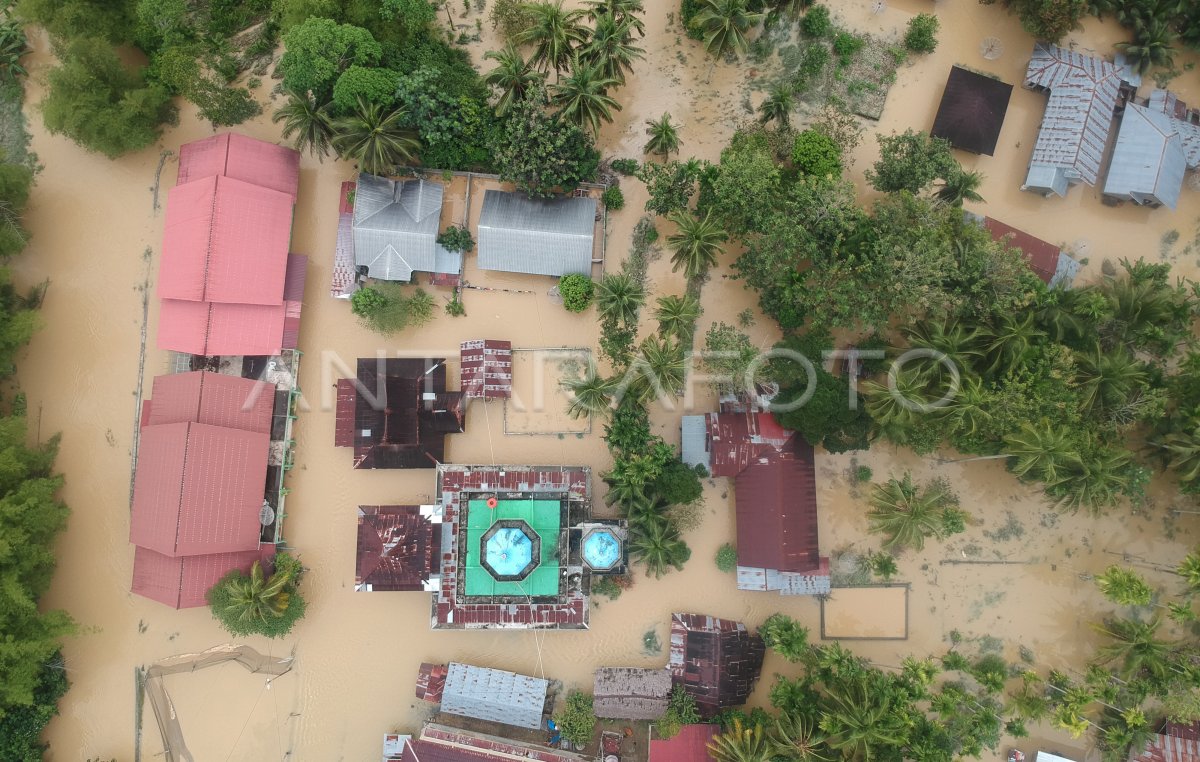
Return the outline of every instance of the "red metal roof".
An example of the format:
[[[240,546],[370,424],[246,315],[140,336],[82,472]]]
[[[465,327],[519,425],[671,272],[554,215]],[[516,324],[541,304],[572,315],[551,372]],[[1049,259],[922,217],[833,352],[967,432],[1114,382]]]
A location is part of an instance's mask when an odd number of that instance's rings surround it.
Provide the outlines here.
[[[511,342],[495,340],[470,340],[462,343],[460,349],[460,388],[465,398],[500,399],[511,397],[512,384],[512,351]]]
[[[783,428],[770,413],[751,411],[709,413],[708,418],[712,476],[721,477],[735,477],[764,452],[781,449],[792,438],[793,433]]]
[[[274,399],[274,385],[255,380],[203,371],[158,376],[153,380],[152,397],[145,425],[151,426],[174,423],[195,422],[216,426],[268,434],[271,430]]]
[[[236,568],[248,574],[254,561],[273,557],[275,545],[265,544],[259,549],[241,552],[198,555],[173,558],[146,548],[135,546],[132,592],[178,609],[205,606],[207,602],[205,597],[208,590],[228,572]]]
[[[372,591],[421,591],[437,567],[440,550],[441,524],[432,522],[429,516],[422,515],[421,506],[413,505],[393,506],[359,506],[355,588],[369,586]]]
[[[1031,268],[1043,282],[1049,283],[1056,271],[1061,251],[1059,247],[989,217],[985,217],[983,224],[995,241],[1007,240],[1008,245],[1022,251]]]
[[[212,176],[225,176],[273,189],[296,198],[298,189],[300,153],[291,148],[269,143],[236,133],[224,133],[185,144],[180,147],[177,185]]]
[[[735,478],[735,493],[738,565],[788,572],[807,573],[819,570],[820,565],[814,455],[812,446],[795,434],[782,452],[768,451]]]
[[[419,670],[415,694],[418,699],[440,704],[442,697],[448,672],[448,665],[442,664],[422,663]]]
[[[264,497],[270,434],[183,422],[149,426],[142,430],[135,478],[130,537],[132,543],[172,556],[248,551],[257,548],[260,530],[260,512]]]
[[[1200,762],[1200,723],[1187,724],[1173,723],[1166,723],[1160,732],[1149,740],[1140,755],[1136,754],[1130,757],[1131,762]]]
[[[168,195],[163,247],[158,284],[159,298],[248,304],[280,304],[284,286],[292,218],[292,198],[284,193],[227,177],[209,177],[172,188]]]
[[[684,725],[675,736],[668,740],[651,738],[649,745],[649,762],[702,762],[713,759],[706,746],[718,733],[718,727],[710,724]]]

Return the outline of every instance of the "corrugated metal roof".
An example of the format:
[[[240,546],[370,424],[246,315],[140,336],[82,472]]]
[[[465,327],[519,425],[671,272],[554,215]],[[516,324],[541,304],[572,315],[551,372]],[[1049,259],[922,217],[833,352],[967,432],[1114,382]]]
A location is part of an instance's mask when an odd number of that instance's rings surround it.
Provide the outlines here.
[[[1173,120],[1164,113],[1153,111],[1129,102],[1124,112],[1103,191],[1106,195],[1143,204],[1160,204],[1172,209],[1176,207],[1181,190],[1187,163],[1181,142],[1172,124]]]
[[[950,72],[940,105],[930,135],[950,140],[953,147],[989,156],[993,155],[1005,117],[1013,86],[996,79],[954,65]]]
[[[180,147],[177,185],[212,176],[225,176],[286,193],[295,199],[298,191],[300,153],[292,148],[261,141],[245,135],[229,132],[186,143]]]
[[[423,179],[396,181],[367,174],[359,174],[353,209],[354,259],[358,266],[366,266],[371,277],[389,280],[411,281],[413,271],[432,272],[437,264],[437,238],[444,189],[442,184]]]
[[[260,433],[270,433],[274,400],[274,386],[261,381],[203,371],[156,376],[152,383],[151,405],[145,424],[152,426],[172,423],[193,422]]]
[[[573,197],[549,199],[532,198],[521,194],[490,189],[485,191],[478,229],[478,265],[481,269],[554,276],[576,273],[590,274],[597,204],[595,198]]]
[[[815,471],[813,448],[798,435],[794,435],[782,451],[768,450],[737,476],[734,483],[737,533],[737,556],[739,565],[808,575],[820,567]]]
[[[442,697],[441,712],[496,722],[531,729],[541,728],[549,684],[546,680],[499,670],[452,662],[449,666]]]
[[[652,738],[649,743],[649,762],[702,762],[713,759],[706,745],[719,733],[719,727],[711,724],[684,725],[677,734],[668,740]]]
[[[418,505],[359,506],[355,588],[359,591],[419,591],[427,589],[427,584],[435,574],[440,547],[441,526],[440,519],[435,523],[432,516]]]
[[[287,194],[231,178],[218,176],[197,180],[171,189],[168,195],[162,256],[158,281],[159,298],[244,304],[279,304],[283,293],[292,220],[292,198]]]
[[[705,615],[674,613],[671,619],[669,668],[674,686],[680,686],[695,699],[702,716],[711,716],[725,708],[746,703],[761,672],[765,649],[762,639],[756,634],[751,634],[743,623]]]
[[[661,717],[668,708],[668,697],[672,686],[670,674],[665,668],[651,669],[620,667],[603,667],[594,672],[594,712],[597,717],[612,719],[652,720]]]
[[[232,553],[224,553],[177,557],[170,557],[144,547],[135,546],[132,592],[177,609],[207,606],[206,594],[213,585],[229,572],[236,569],[248,574],[254,561],[272,557],[274,545],[264,545],[261,549]]]
[[[708,442],[708,417],[704,415],[688,415],[681,418],[681,461],[690,466],[703,465],[711,474],[712,468]]]
[[[172,556],[233,552],[257,549],[260,530],[260,513],[264,498],[270,434],[186,422],[147,426],[141,433],[132,505],[130,542]]]
[[[1048,89],[1050,93],[1045,114],[1033,151],[1025,185],[1030,189],[1065,193],[1063,181],[1080,179],[1093,186],[1097,181],[1121,82],[1118,70],[1110,62],[1047,43],[1037,41],[1025,77],[1025,86]]]
[[[581,754],[484,734],[428,722],[422,730],[421,737],[406,747],[402,758],[403,762],[511,762],[515,760],[526,760],[530,762],[593,762],[593,758]]]
[[[1058,268],[1058,263],[1062,253],[1059,247],[990,217],[984,217],[981,223],[995,241],[1001,241],[1022,252],[1031,269],[1043,282],[1050,283]]]
[[[1200,722],[1187,724],[1179,723],[1165,723],[1158,734],[1153,735],[1139,754],[1136,749],[1130,757],[1131,762],[1200,762]]]
[[[460,388],[465,398],[499,399],[511,397],[512,377],[512,353],[511,342],[496,340],[471,340],[460,343]]]

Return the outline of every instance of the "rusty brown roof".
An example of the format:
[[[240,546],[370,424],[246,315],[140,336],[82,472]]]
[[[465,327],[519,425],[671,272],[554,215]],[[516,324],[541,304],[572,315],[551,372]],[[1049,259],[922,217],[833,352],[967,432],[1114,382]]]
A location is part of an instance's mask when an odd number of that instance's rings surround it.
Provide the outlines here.
[[[1013,86],[990,77],[954,65],[950,72],[939,108],[930,135],[949,140],[953,147],[988,156],[993,155],[1005,117]]]
[[[422,514],[421,506],[392,506],[359,506],[355,589],[377,591],[422,591],[437,569],[440,546],[441,524],[432,522],[430,516]]]
[[[1056,272],[1061,251],[1059,247],[990,217],[984,217],[984,226],[994,240],[1004,242],[1023,253],[1030,267],[1043,282],[1049,283]]]
[[[744,704],[750,695],[761,671],[765,650],[764,641],[756,634],[752,634],[742,622],[698,614],[674,613],[671,622],[669,668],[674,684],[693,696],[702,715],[708,717],[728,707]]]
[[[737,559],[739,565],[787,572],[806,573],[819,570],[820,564],[814,456],[813,447],[796,434],[781,450],[767,450],[736,477],[734,482],[737,532]]]

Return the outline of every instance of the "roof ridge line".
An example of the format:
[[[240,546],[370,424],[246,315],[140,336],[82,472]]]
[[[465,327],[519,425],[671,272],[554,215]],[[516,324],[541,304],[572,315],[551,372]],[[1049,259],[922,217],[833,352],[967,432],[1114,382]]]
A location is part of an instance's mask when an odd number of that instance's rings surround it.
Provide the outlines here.
[[[203,289],[201,301],[207,301],[208,277],[213,245],[213,238],[216,225],[218,190],[221,176],[214,176],[213,183],[212,200],[210,206],[210,215],[206,242],[204,268],[202,284]],[[207,335],[206,337],[206,351],[207,349]]]
[[[181,477],[179,483],[179,499],[177,503],[176,518],[175,537],[173,549],[174,554],[171,558],[183,558],[178,554],[180,527],[182,519],[183,497],[185,487],[188,456],[188,452],[190,448],[191,422],[185,422],[185,433],[184,450],[182,460]]]

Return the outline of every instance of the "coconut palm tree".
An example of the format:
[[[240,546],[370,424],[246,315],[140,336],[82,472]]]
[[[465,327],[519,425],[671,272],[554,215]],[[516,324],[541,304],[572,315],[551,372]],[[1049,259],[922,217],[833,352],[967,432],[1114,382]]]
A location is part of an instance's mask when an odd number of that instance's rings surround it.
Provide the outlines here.
[[[272,115],[273,123],[284,122],[283,137],[292,141],[293,147],[298,151],[311,153],[321,161],[330,153],[334,131],[334,124],[328,112],[328,104],[319,103],[312,94],[289,89],[285,90],[287,102]]]
[[[658,298],[655,316],[659,324],[660,334],[682,340],[687,332],[693,328],[700,314],[701,310],[698,300],[687,293],[680,296],[672,295]]]
[[[668,160],[671,152],[678,151],[681,144],[676,125],[671,122],[671,117],[670,113],[664,113],[660,120],[646,120],[647,127],[646,132],[650,137],[644,147],[644,153],[657,153],[663,155],[664,160]]]
[[[632,379],[630,390],[638,400],[644,403],[666,395],[674,396],[677,391],[683,389],[686,379],[686,360],[682,347],[677,343],[658,335],[651,335],[644,340],[640,348],[637,376]]]
[[[765,99],[758,109],[760,123],[767,124],[774,121],[781,130],[789,127],[791,112],[794,106],[794,90],[789,83],[780,81],[772,85]]]
[[[541,77],[534,69],[532,62],[525,59],[515,45],[510,41],[501,51],[487,51],[483,58],[497,61],[497,65],[484,76],[484,82],[499,90],[500,96],[496,104],[496,114],[504,115],[516,102],[521,100],[530,87],[534,85]]]
[[[741,718],[735,718],[731,728],[713,738],[707,745],[711,757],[718,762],[770,762],[773,755],[772,745],[761,724],[756,724],[751,728],[744,728]]]
[[[1193,418],[1188,423],[1187,430],[1169,433],[1153,443],[1167,452],[1169,468],[1175,471],[1180,481],[1186,484],[1193,484],[1200,480],[1200,422]]]
[[[1065,476],[1067,468],[1081,465],[1077,444],[1066,429],[1041,422],[1037,423],[1023,422],[1018,432],[1004,436],[1004,451],[1014,459],[1010,463],[1010,470],[1022,479],[1036,479],[1052,483],[1056,482]]]
[[[1067,289],[1060,286],[1049,290],[1040,303],[1040,308],[1037,313],[1038,323],[1056,342],[1074,342],[1085,336],[1092,327],[1092,322],[1077,312],[1080,302],[1089,292],[1088,288]]]
[[[414,132],[402,126],[407,118],[406,108],[400,107],[387,111],[379,104],[366,102],[360,98],[354,113],[334,121],[333,145],[342,158],[358,161],[361,171],[376,175],[386,175],[391,173],[397,165],[411,160],[420,147],[419,140]]]
[[[595,368],[590,368],[583,376],[564,380],[562,385],[573,394],[568,407],[568,414],[573,418],[580,418],[586,416],[593,416],[606,410],[610,407],[612,396],[615,386],[614,381],[599,376]]]
[[[214,613],[222,622],[228,622],[238,628],[250,631],[282,616],[288,607],[290,597],[288,590],[294,579],[294,574],[284,568],[267,578],[259,562],[255,560],[248,575],[231,575],[221,583],[222,594],[213,598]]]
[[[764,27],[771,27],[782,17],[794,22],[798,20],[807,8],[813,4],[814,0],[767,0],[765,6],[770,9],[764,22]]]
[[[1111,447],[1104,447],[1081,455],[1079,461],[1066,461],[1058,479],[1047,483],[1047,492],[1058,499],[1058,506],[1066,510],[1074,511],[1082,507],[1095,514],[1116,503],[1129,492],[1140,471],[1131,467],[1132,456],[1128,451]]]
[[[881,547],[886,550],[905,547],[911,547],[917,550],[923,549],[925,538],[929,536],[943,537],[945,533],[945,520],[946,510],[955,508],[956,500],[944,482],[935,481],[919,488],[907,471],[901,480],[891,479],[886,483],[874,485],[869,500],[872,509],[868,514],[871,532],[888,534]]]
[[[641,494],[622,506],[625,511],[624,515],[630,524],[641,526],[667,518],[667,511],[670,506],[660,497]]]
[[[518,44],[534,46],[532,61],[546,73],[553,68],[557,74],[570,64],[576,48],[584,44],[587,39],[588,32],[581,22],[585,14],[584,10],[566,10],[563,6],[563,0],[557,0],[553,4],[548,2],[534,3],[523,6],[533,16],[533,22],[529,28],[519,33],[516,40]]]
[[[645,483],[636,480],[623,473],[611,473],[603,477],[609,488],[605,498],[606,505],[627,508],[645,497]],[[618,464],[626,462],[618,461]]]
[[[716,61],[731,53],[741,53],[745,51],[748,44],[746,33],[763,17],[762,13],[750,12],[747,7],[747,0],[704,0],[700,11],[694,18],[694,24],[702,31],[705,49],[713,59],[709,72],[709,78]]]
[[[1093,626],[1096,631],[1111,638],[1113,642],[1097,650],[1099,664],[1118,663],[1118,674],[1125,678],[1148,677],[1161,680],[1171,671],[1171,654],[1174,643],[1155,639],[1161,622],[1161,618],[1156,616],[1145,622],[1135,619],[1113,619]]]
[[[644,58],[644,50],[632,44],[632,27],[630,21],[618,21],[611,15],[604,13],[595,16],[595,24],[590,40],[579,50],[579,56],[589,63],[595,65],[603,76],[614,80],[621,85],[625,84],[626,74],[632,72],[634,60]]]
[[[691,554],[691,550],[681,539],[678,531],[668,519],[664,518],[644,522],[633,528],[629,545],[630,556],[646,565],[647,573],[659,578],[669,571],[671,567],[681,571]]]
[[[904,326],[902,330],[910,345],[915,348],[930,349],[941,353],[961,371],[967,370],[983,356],[982,344],[984,336],[979,328],[969,327],[962,321],[929,318]]]
[[[1135,39],[1131,42],[1116,43],[1115,47],[1125,53],[1127,59],[1141,75],[1146,75],[1150,69],[1156,67],[1168,69],[1173,65],[1174,49],[1172,45],[1176,37],[1167,19],[1156,19],[1133,30]]]
[[[964,201],[980,203],[985,201],[977,191],[984,179],[984,175],[977,171],[966,171],[960,167],[956,170],[951,172],[948,177],[942,180],[942,184],[934,194],[937,199],[945,203],[961,207]]]
[[[639,311],[645,300],[645,292],[643,287],[629,275],[622,273],[608,273],[598,282],[595,289],[595,300],[602,319],[621,323],[627,326],[632,326],[636,324]]]
[[[639,37],[645,37],[645,26],[639,15],[645,12],[641,0],[589,0],[586,4],[588,8],[587,13],[594,21],[606,14],[622,24],[628,24],[631,31],[636,31]]]
[[[1082,393],[1081,403],[1084,410],[1097,414],[1102,414],[1121,407],[1147,384],[1148,376],[1145,365],[1123,346],[1105,350],[1096,345],[1091,352],[1076,352],[1076,381]]]
[[[948,419],[954,421],[959,432],[966,435],[974,435],[991,422],[994,417],[988,408],[993,403],[993,396],[986,387],[980,377],[973,375],[968,375],[961,378],[958,392],[945,408]]]
[[[898,748],[907,736],[905,713],[894,694],[885,686],[871,679],[869,673],[858,678],[831,684],[823,698],[822,713],[818,726],[826,735],[826,744],[841,754],[845,760],[872,760],[876,748]]]
[[[797,712],[782,712],[776,719],[775,725],[769,731],[774,754],[790,762],[833,762],[834,757],[824,742],[824,734],[811,717]]]
[[[1148,605],[1153,597],[1153,590],[1140,575],[1131,569],[1112,565],[1094,579],[1103,595],[1112,601],[1121,605],[1137,606]]]
[[[1193,593],[1200,592],[1200,549],[1187,555],[1176,569],[1176,573],[1183,578],[1188,587],[1189,591]]]
[[[983,348],[988,360],[984,372],[991,376],[1002,376],[1008,371],[1019,366],[1032,350],[1035,344],[1045,337],[1045,333],[1036,325],[1035,316],[1031,311],[1017,314],[1003,314],[995,325],[988,327],[983,343]]]
[[[560,109],[559,114],[566,119],[577,124],[594,136],[598,133],[601,120],[612,122],[612,112],[621,110],[620,104],[607,93],[609,89],[618,85],[618,80],[605,75],[599,66],[577,56],[572,60],[570,75],[551,87],[551,102]]]
[[[727,241],[727,234],[712,216],[711,209],[701,219],[687,211],[673,212],[668,218],[678,226],[678,231],[668,237],[667,242],[673,251],[672,258],[673,271],[683,270],[686,277],[690,279],[704,274],[708,269],[716,264],[718,257],[723,251],[722,244]]]
[[[941,392],[934,391],[929,372],[915,363],[911,363],[901,368],[889,377],[889,382],[894,381],[895,394],[890,383],[870,380],[861,384],[867,410],[877,429],[892,442],[903,445],[911,442],[913,432],[921,425],[937,419],[938,415],[946,412],[941,408],[924,408],[941,397]]]

